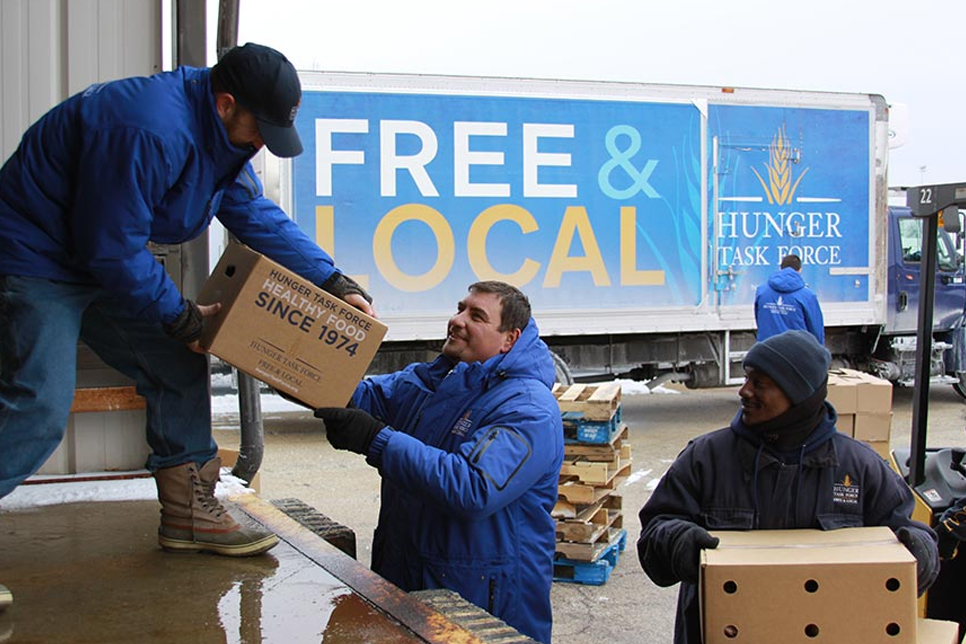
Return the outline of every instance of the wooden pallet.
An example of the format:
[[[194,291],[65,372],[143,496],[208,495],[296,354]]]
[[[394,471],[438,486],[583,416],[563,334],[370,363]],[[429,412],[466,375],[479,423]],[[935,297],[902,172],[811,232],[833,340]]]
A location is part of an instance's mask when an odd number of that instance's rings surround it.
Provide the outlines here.
[[[605,494],[600,495],[598,498],[587,504],[578,504],[569,502],[563,497],[558,496],[558,500],[552,511],[552,516],[556,519],[562,520],[567,519],[574,519],[587,520],[588,516],[601,507],[605,507],[609,509],[617,510],[621,509],[622,501],[622,496],[608,489]]]
[[[618,495],[608,495],[596,503],[582,507],[572,516],[565,516],[555,515],[557,541],[563,541],[583,543],[593,543],[597,541],[603,532],[610,528],[617,527],[622,527],[622,497]]]
[[[554,581],[599,585],[606,583],[612,570],[617,566],[620,553],[626,548],[627,534],[625,529],[618,530],[614,529],[593,560],[579,560],[557,555],[554,560]]]
[[[628,436],[628,429],[627,425],[622,425],[620,431],[612,442],[600,444],[592,444],[572,442],[564,444],[564,461],[584,460],[588,461],[607,462],[620,458],[626,460],[631,459],[631,445],[625,442]]]
[[[581,412],[585,420],[594,421],[607,421],[616,413],[620,405],[621,395],[621,386],[617,383],[609,383],[602,385],[596,385],[577,384],[566,386],[558,383],[554,385],[553,392],[562,412]]]
[[[576,505],[589,505],[615,492],[618,487],[630,474],[631,465],[629,461],[625,466],[620,469],[613,478],[603,485],[598,485],[582,482],[577,475],[561,474],[558,485],[558,495],[567,502]]]
[[[629,459],[622,459],[618,457],[612,461],[604,462],[600,461],[578,460],[562,463],[560,474],[564,476],[576,476],[580,483],[597,486],[607,486],[613,489],[613,481],[619,476],[626,476],[630,474],[631,463]]]

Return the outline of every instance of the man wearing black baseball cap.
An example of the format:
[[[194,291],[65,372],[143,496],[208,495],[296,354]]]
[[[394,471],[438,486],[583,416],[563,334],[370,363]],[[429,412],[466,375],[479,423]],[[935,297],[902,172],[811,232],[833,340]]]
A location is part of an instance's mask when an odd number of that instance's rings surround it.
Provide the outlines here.
[[[284,158],[299,156],[303,148],[294,124],[301,98],[300,82],[294,67],[282,54],[268,47],[249,43],[231,50],[212,68],[212,84],[216,92],[222,90],[232,95],[239,105],[254,116],[261,139],[274,155]]]
[[[211,433],[208,362],[197,342],[207,317],[218,312],[220,304],[201,306],[184,297],[148,247],[149,242],[176,244],[198,237],[216,216],[237,239],[367,313],[376,314],[366,291],[336,268],[331,257],[314,243],[279,207],[267,199],[249,161],[264,144],[277,156],[292,157],[303,151],[294,123],[302,93],[295,69],[281,53],[262,45],[248,44],[229,51],[213,69],[185,67],[144,78],[130,78],[94,85],[53,108],[29,128],[0,174],[0,499],[39,469],[63,438],[74,391],[76,346],[79,338],[113,367],[134,380],[147,405],[148,469],[154,473],[162,506],[159,544],[170,551],[206,551],[229,556],[256,555],[274,546],[278,538],[265,529],[240,525],[213,495],[221,465]],[[0,604],[13,598],[0,586]]]

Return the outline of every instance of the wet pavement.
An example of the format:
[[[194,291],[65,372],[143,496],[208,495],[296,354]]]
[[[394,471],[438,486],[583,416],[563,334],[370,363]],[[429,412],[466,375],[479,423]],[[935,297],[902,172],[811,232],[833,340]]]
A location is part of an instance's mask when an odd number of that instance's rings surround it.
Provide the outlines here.
[[[623,497],[623,526],[628,532],[627,546],[606,583],[599,586],[557,582],[551,590],[554,615],[553,644],[667,644],[673,640],[673,625],[678,586],[659,588],[646,577],[637,560],[635,545],[641,529],[636,515],[663,473],[691,437],[727,425],[738,409],[737,387],[690,391],[676,385],[669,387],[675,393],[623,396],[623,418],[628,427],[633,460],[631,476],[617,489]],[[296,497],[355,531],[359,562],[369,565],[372,535],[379,507],[379,474],[359,456],[334,450],[325,439],[320,422],[307,413],[266,414],[265,425],[266,439],[264,460],[260,472],[262,496],[270,499]],[[966,404],[948,385],[931,389],[929,409],[929,446],[966,446]],[[907,388],[894,391],[892,445],[909,448],[913,391]],[[236,420],[228,416],[219,419],[218,442],[226,447],[237,446]]]
[[[261,499],[298,498],[356,532],[357,563],[312,535],[308,536],[268,511],[284,540],[264,557],[246,559],[164,553],[157,547],[157,501],[68,504],[0,513],[0,582],[14,589],[15,605],[0,615],[0,642],[225,642],[252,643],[347,642],[468,641],[459,628],[441,637],[440,624],[426,607],[369,572],[371,540],[379,505],[379,474],[359,456],[330,448],[318,421],[307,412],[265,414],[265,454],[260,473]],[[641,571],[634,547],[640,528],[636,514],[665,470],[690,437],[726,425],[737,410],[737,387],[670,394],[625,396],[623,406],[633,458],[632,474],[618,490],[623,497],[623,526],[628,532],[627,546],[605,585],[553,584],[554,644],[667,644],[672,638],[677,587],[657,588]],[[930,446],[963,446],[964,404],[949,387],[930,392],[929,442]],[[893,446],[908,446],[913,392],[900,389],[894,393]],[[238,447],[237,419],[228,414],[216,419],[216,438],[223,447]],[[390,613],[373,607],[394,605]]]
[[[247,643],[263,642],[344,644],[363,642],[386,644],[433,641],[474,641],[468,634],[307,531],[252,494],[239,501],[270,525],[283,540],[266,555],[248,558],[230,558],[201,554],[169,554],[158,549],[156,531],[159,507],[156,501],[65,504],[4,513],[0,522],[0,567],[3,583],[14,591],[15,603],[0,615],[0,642],[39,643],[136,642]],[[391,609],[407,626],[374,605]],[[439,635],[449,629],[453,637]]]

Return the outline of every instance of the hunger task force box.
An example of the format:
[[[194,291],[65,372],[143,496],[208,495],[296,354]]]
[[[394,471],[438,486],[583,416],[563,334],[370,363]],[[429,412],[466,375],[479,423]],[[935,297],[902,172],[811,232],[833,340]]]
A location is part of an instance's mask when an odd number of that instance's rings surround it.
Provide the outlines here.
[[[721,539],[717,548],[702,551],[701,588],[702,618],[705,644],[780,642],[784,644],[815,641],[849,643],[889,642],[911,644],[917,643],[917,596],[915,559],[887,527],[859,527],[828,531],[814,530],[768,530],[741,532],[713,532]]]
[[[239,369],[313,408],[345,405],[371,362],[387,330],[385,325],[244,245],[232,243],[225,251],[198,298],[200,304],[221,303],[222,308],[216,316],[207,320],[200,344],[213,354]]]

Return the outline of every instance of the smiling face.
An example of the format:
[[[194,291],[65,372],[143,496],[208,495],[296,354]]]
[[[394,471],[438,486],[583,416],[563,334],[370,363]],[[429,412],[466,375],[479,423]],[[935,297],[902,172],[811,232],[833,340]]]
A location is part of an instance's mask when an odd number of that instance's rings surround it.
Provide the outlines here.
[[[743,422],[750,427],[772,419],[782,414],[792,406],[790,399],[772,378],[763,372],[755,369],[746,369],[746,381],[738,392],[741,400]]]
[[[446,339],[442,349],[443,354],[455,361],[466,362],[484,361],[499,354],[508,352],[520,335],[520,329],[500,331],[502,323],[502,303],[498,294],[485,292],[472,291],[458,304],[457,312],[448,322]]]

